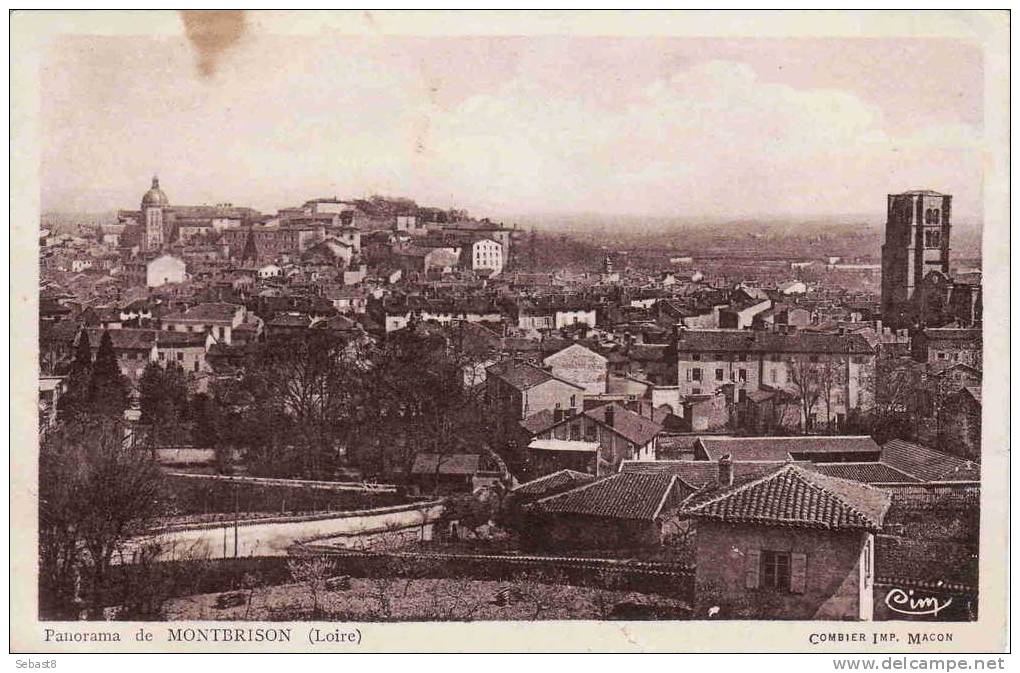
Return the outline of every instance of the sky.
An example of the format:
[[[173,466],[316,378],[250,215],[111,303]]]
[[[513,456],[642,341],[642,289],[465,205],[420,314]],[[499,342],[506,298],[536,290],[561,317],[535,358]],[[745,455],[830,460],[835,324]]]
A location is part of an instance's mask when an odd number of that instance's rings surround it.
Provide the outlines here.
[[[413,198],[421,204],[465,208],[475,215],[505,218],[526,214],[583,213],[669,217],[777,217],[787,215],[884,214],[885,194],[923,187],[953,194],[955,218],[980,217],[983,71],[979,48],[944,39],[746,39],[527,37],[439,38],[245,35],[214,53],[200,51],[183,33],[178,37],[80,37],[61,40],[48,54],[42,69],[42,209],[87,212],[136,207],[155,173],[173,205],[231,202],[270,212],[319,196],[361,197],[375,193]]]

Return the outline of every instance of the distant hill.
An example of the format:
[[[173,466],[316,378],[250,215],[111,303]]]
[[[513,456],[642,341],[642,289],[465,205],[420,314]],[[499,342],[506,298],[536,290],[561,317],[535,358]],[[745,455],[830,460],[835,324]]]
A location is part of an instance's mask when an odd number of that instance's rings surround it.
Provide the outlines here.
[[[40,228],[47,229],[54,233],[72,233],[78,230],[79,226],[92,229],[105,224],[117,224],[117,211],[90,213],[52,212],[43,212],[40,219]]]

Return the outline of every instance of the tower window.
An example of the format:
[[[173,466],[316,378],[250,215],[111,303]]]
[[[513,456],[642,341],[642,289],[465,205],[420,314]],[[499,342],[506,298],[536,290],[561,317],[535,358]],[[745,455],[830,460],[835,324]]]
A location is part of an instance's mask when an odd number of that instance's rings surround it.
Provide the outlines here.
[[[930,230],[925,232],[925,248],[940,248],[941,239],[939,230]]]

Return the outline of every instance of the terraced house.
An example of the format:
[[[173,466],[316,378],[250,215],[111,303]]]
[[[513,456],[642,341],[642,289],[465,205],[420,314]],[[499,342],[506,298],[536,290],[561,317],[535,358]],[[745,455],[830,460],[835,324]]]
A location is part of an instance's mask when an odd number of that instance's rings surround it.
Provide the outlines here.
[[[860,334],[819,333],[805,332],[791,334],[738,330],[680,330],[676,338],[677,380],[681,396],[701,395],[724,391],[732,404],[744,403],[751,392],[761,390],[784,390],[800,400],[808,399],[799,409],[799,424],[810,429],[819,427],[840,428],[851,410],[870,406],[872,402],[871,388],[875,373],[876,352]]]

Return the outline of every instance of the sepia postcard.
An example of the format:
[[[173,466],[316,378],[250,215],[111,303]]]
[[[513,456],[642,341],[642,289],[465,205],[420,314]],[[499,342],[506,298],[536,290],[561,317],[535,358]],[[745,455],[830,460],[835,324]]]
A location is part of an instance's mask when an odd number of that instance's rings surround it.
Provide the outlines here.
[[[999,653],[1008,650],[1009,11],[534,11],[16,11],[11,14],[11,653],[502,652],[759,652],[873,654]]]

